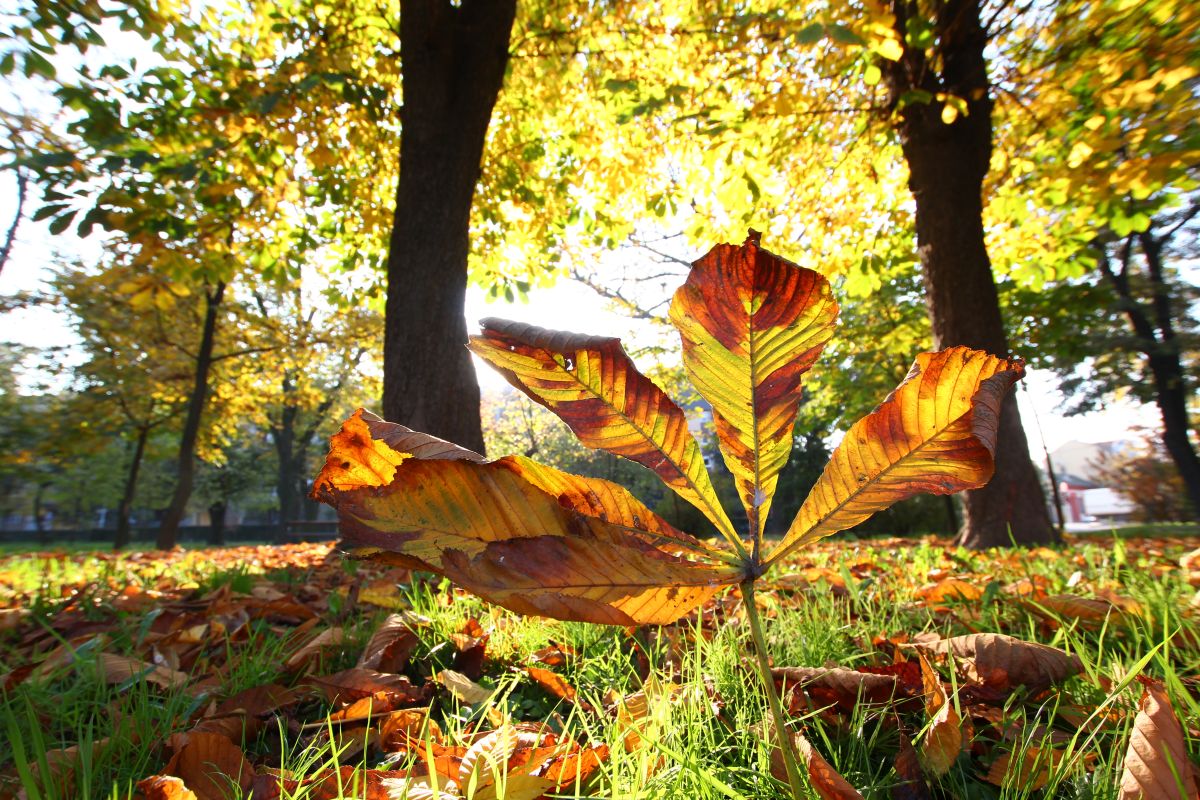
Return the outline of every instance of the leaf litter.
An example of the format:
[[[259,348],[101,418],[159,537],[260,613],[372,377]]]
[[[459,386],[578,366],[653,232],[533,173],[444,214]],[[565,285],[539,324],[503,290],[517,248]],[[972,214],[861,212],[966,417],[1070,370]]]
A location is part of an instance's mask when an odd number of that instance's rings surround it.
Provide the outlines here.
[[[160,798],[380,797],[488,797],[602,796],[613,756],[608,740],[562,721],[579,714],[615,730],[621,749],[651,751],[647,771],[661,770],[668,758],[653,752],[663,733],[653,718],[653,704],[696,702],[721,719],[725,702],[686,654],[696,635],[710,638],[740,615],[739,604],[720,594],[675,626],[629,630],[653,674],[638,692],[572,684],[570,667],[588,659],[576,646],[553,638],[522,653],[501,652],[488,647],[516,617],[496,608],[439,634],[430,620],[406,609],[400,588],[426,580],[399,567],[359,562],[349,571],[328,543],[105,557],[107,576],[56,585],[54,603],[46,602],[47,586],[5,589],[3,605],[24,612],[0,634],[4,656],[1,679],[10,700],[28,687],[87,676],[114,686],[189,701],[157,741],[65,740],[52,743],[24,779],[69,794],[81,768],[123,746],[149,749],[156,766],[137,778],[134,796]],[[817,544],[765,592],[775,616],[782,615],[844,578],[821,564],[870,559],[877,598],[929,619],[929,631],[880,630],[849,663],[775,666],[773,674],[797,729],[793,735],[813,791],[820,797],[854,797],[870,791],[838,773],[826,740],[813,736],[814,725],[834,736],[862,714],[894,732],[888,751],[893,797],[924,797],[951,770],[965,770],[980,782],[1038,790],[1059,780],[1072,758],[1071,736],[1082,729],[1121,737],[1120,797],[1195,797],[1196,721],[1152,677],[1091,674],[1088,656],[1021,636],[1062,643],[1064,629],[1095,636],[1093,608],[1106,603],[1108,636],[1121,637],[1147,613],[1123,598],[1122,587],[1082,562],[1073,602],[1060,601],[1061,580],[1026,575],[1025,551],[966,556],[933,541],[878,540],[869,547]],[[1195,583],[1194,559],[1179,559],[1185,540],[1139,540],[1120,545],[1156,576]],[[486,708],[506,680],[541,698],[542,719],[513,719],[498,703],[463,726],[446,718],[458,708]],[[254,658],[263,633],[279,643],[260,683],[229,691],[243,658]],[[300,769],[281,755],[279,737],[287,748],[335,744],[345,754],[341,764],[314,763]],[[233,581],[199,585],[175,567],[198,560],[233,568]],[[980,631],[984,594],[1022,624],[1006,633]],[[0,797],[28,796],[15,762],[0,767]],[[355,586],[374,585],[383,605],[359,601],[349,618],[342,606]],[[1102,696],[1125,679],[1125,694],[1099,713],[1081,698]],[[1199,655],[1192,640],[1175,641],[1173,659],[1194,669]],[[923,575],[904,566],[918,550],[941,557]],[[53,554],[57,561],[77,563],[83,576],[96,556]],[[443,606],[466,601],[461,591],[438,586]],[[1179,684],[1196,697],[1198,675],[1179,672]],[[1177,611],[1194,631],[1196,608],[1189,604]],[[1085,561],[1069,549],[1051,552],[1055,560]],[[1086,772],[1097,763],[1095,752],[1075,758]],[[954,568],[953,583],[937,571]]]

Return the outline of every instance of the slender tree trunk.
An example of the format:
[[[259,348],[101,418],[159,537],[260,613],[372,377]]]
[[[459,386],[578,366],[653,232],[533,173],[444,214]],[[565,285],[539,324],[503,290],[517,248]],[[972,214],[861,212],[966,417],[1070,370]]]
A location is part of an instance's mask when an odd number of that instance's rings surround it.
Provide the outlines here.
[[[213,502],[209,507],[210,521],[210,528],[209,543],[213,546],[221,547],[225,545],[226,522],[227,512],[227,505],[224,500]]]
[[[279,502],[279,517],[276,535],[276,540],[281,542],[286,540],[288,533],[288,524],[298,518],[298,496],[296,492],[298,482],[297,469],[294,451],[296,406],[285,406],[281,415],[280,424],[272,428],[272,436],[277,455],[277,491]]]
[[[195,451],[200,429],[201,419],[208,395],[208,380],[213,358],[217,321],[226,284],[221,281],[206,293],[206,308],[200,345],[196,357],[194,380],[179,446],[176,484],[172,499],[161,520],[156,543],[158,549],[171,549],[177,542],[179,525],[183,518],[193,487],[195,472]]]
[[[1113,289],[1136,337],[1153,380],[1155,400],[1163,422],[1163,442],[1186,488],[1192,519],[1200,515],[1200,462],[1190,437],[1191,425],[1188,410],[1190,395],[1180,353],[1180,343],[1175,333],[1173,315],[1168,296],[1162,252],[1163,243],[1149,231],[1137,237],[1142,250],[1153,295],[1149,309],[1134,296],[1129,274],[1133,259],[1133,238],[1128,238],[1122,243],[1119,268],[1114,270],[1103,247],[1097,249],[1099,265],[1108,283]]]
[[[464,313],[471,209],[488,127],[508,62],[508,44],[515,12],[515,0],[402,0],[400,21],[403,94],[400,174],[388,262],[388,286],[385,328],[383,410],[387,418],[483,452],[478,385],[465,343],[467,335]]]
[[[1187,490],[1192,518],[1197,518],[1200,508],[1200,461],[1190,439],[1190,423],[1187,406],[1188,398],[1184,377],[1178,354],[1164,354],[1148,358],[1155,388],[1155,397],[1163,422],[1163,442]]]
[[[128,468],[123,494],[118,509],[116,529],[113,546],[115,550],[120,550],[129,545],[131,539],[130,526],[130,518],[135,497],[138,478],[150,430],[149,426],[142,426],[137,429],[137,436],[134,452]]]
[[[46,485],[38,482],[33,499],[33,512],[35,528],[37,535],[37,540],[40,546],[45,546],[47,543],[47,538],[43,516],[42,507],[42,502]]]
[[[10,256],[20,224],[23,218],[24,205],[27,197],[28,185],[28,178],[23,171],[18,170],[16,175],[17,183],[17,202],[13,220],[10,226],[3,244],[0,248],[0,272],[2,272]]]
[[[935,347],[965,345],[1007,356],[1008,345],[989,258],[984,244],[982,184],[989,168],[992,149],[991,96],[985,56],[987,34],[982,27],[979,0],[947,0],[936,5],[935,29],[938,43],[935,59],[928,58],[924,50],[909,47],[900,61],[884,65],[902,147],[910,171],[909,186],[915,199],[917,239]],[[1002,407],[996,444],[994,477],[985,488],[965,493],[960,543],[974,548],[1059,541],[1056,530],[1051,525],[1041,484],[1033,464],[1015,400],[1009,398]],[[964,100],[967,111],[948,123],[943,119],[944,103],[933,98],[942,92]],[[918,12],[913,0],[893,0],[897,29],[903,41],[908,18]]]

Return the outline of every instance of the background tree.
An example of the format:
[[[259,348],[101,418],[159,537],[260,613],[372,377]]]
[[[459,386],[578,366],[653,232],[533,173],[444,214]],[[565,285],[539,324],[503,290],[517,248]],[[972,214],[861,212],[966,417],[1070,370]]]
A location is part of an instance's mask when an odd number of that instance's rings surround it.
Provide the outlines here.
[[[1148,434],[1127,450],[1101,458],[1095,465],[1098,478],[1106,484],[1114,487],[1135,508],[1134,519],[1146,522],[1183,521],[1196,518],[1186,487],[1160,437]]]

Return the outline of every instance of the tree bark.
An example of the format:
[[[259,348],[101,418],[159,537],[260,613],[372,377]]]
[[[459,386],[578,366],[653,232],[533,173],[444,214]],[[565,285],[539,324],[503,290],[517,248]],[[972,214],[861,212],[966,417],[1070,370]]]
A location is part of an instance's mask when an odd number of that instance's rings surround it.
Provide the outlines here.
[[[385,327],[383,409],[386,418],[483,452],[479,410],[479,390],[466,344],[467,333],[464,315],[471,208],[480,173],[486,133],[507,66],[509,39],[515,13],[515,0],[402,0],[400,26],[403,96],[400,171],[388,261],[388,285]]]
[[[186,510],[186,506],[192,492],[195,473],[195,452],[203,412],[208,396],[208,381],[213,359],[217,321],[226,284],[219,281],[211,290],[205,292],[206,305],[201,339],[196,357],[194,381],[179,445],[177,464],[177,479],[172,499],[162,518],[156,541],[156,548],[169,549],[177,545],[178,529]]]
[[[907,48],[898,63],[885,62],[888,86],[902,148],[910,170],[909,185],[915,200],[918,247],[935,348],[964,345],[1007,356],[1008,344],[984,237],[982,186],[990,165],[992,149],[992,104],[985,52],[989,36],[982,26],[980,0],[946,0],[935,5],[936,58],[928,58],[924,49]],[[972,548],[1056,542],[1059,538],[1048,516],[1043,490],[1033,465],[1015,401],[1009,398],[1002,407],[996,444],[994,476],[985,488],[965,493],[960,543]],[[903,41],[909,17],[917,13],[913,0],[893,0],[897,29]],[[935,99],[942,92],[966,103],[966,113],[947,123],[942,116],[946,103]]]
[[[135,497],[138,478],[150,430],[150,426],[142,426],[137,429],[137,436],[134,452],[128,469],[122,497],[118,509],[117,522],[113,546],[115,550],[120,550],[129,545],[131,540],[130,525],[130,518]]]

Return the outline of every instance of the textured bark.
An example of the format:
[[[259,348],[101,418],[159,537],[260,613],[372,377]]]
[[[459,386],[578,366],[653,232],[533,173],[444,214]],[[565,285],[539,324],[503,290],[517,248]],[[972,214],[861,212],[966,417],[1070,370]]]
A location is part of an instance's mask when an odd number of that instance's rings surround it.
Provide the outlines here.
[[[918,246],[935,348],[964,345],[1007,356],[1008,346],[990,262],[984,243],[982,187],[992,154],[992,104],[985,56],[987,34],[981,23],[979,0],[947,0],[934,5],[938,59],[928,59],[924,51],[909,47],[901,60],[887,66],[886,77],[903,150],[910,171],[909,186],[915,199]],[[1003,406],[997,438],[995,476],[985,488],[965,493],[960,543],[974,548],[1059,541],[1050,521],[1042,488],[1031,459],[1015,400],[1010,397]],[[942,120],[943,103],[933,98],[943,92],[966,100],[968,112],[949,124]],[[895,0],[896,26],[903,39],[907,19],[917,6],[906,0]]]
[[[177,475],[175,489],[171,501],[162,518],[156,540],[156,548],[169,549],[176,546],[179,526],[185,513],[187,504],[192,492],[195,475],[195,452],[200,430],[201,421],[209,390],[208,381],[213,359],[216,334],[216,327],[225,288],[222,281],[206,292],[205,316],[200,344],[196,355],[193,388],[189,397],[188,408],[181,436],[177,460]]]
[[[127,546],[131,542],[130,518],[135,497],[138,478],[151,428],[147,424],[137,428],[137,437],[133,454],[128,469],[122,497],[117,511],[117,522],[113,546],[115,550],[119,550]]]
[[[482,452],[483,445],[479,413],[479,391],[472,363],[465,346],[467,334],[464,314],[471,205],[480,173],[486,133],[508,62],[508,46],[515,10],[515,0],[464,0],[456,5],[446,0],[403,0],[401,7],[401,59],[403,67],[403,94],[400,174],[389,254],[385,333],[383,409],[386,418]]]

